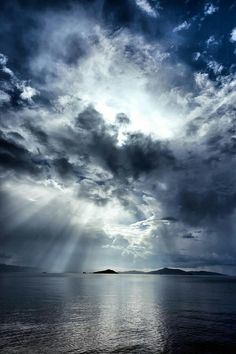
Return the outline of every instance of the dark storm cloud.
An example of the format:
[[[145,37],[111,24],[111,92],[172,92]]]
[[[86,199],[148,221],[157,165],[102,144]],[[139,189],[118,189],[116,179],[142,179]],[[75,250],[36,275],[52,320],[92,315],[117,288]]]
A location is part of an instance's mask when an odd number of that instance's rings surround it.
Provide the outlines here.
[[[76,151],[89,161],[100,164],[111,172],[115,176],[119,178],[126,178],[131,177],[138,178],[141,174],[150,172],[156,170],[161,170],[175,165],[175,159],[173,154],[165,143],[155,140],[141,133],[131,133],[127,134],[125,142],[122,146],[117,146],[117,130],[116,126],[106,124],[101,115],[94,108],[90,106],[80,113],[76,119],[74,135],[72,145],[69,144],[70,136],[65,142],[67,146],[67,151]]]
[[[0,134],[0,165],[3,170],[9,170],[15,173],[23,173],[35,175],[39,175],[41,173],[41,169],[37,162],[34,159],[34,155],[32,154],[20,144],[7,139],[4,134]]]
[[[59,157],[61,158],[54,159],[53,163],[55,168],[62,179],[65,178],[73,176],[75,171],[74,170],[73,164],[72,164],[68,161],[66,157]]]
[[[7,135],[8,137],[13,138],[13,140],[19,141],[23,141],[24,139],[24,137],[20,134],[18,132],[14,132],[14,131],[12,132],[8,132]]]
[[[2,133],[1,140],[1,168],[19,173],[27,173],[37,175],[39,179],[55,174],[62,183],[68,180],[75,179],[81,186],[79,196],[88,198],[98,205],[104,205],[114,196],[121,199],[121,203],[125,202],[126,186],[130,177],[136,179],[141,176],[155,171],[159,174],[175,165],[175,158],[167,144],[153,139],[141,133],[127,133],[125,142],[118,147],[118,128],[114,125],[106,124],[102,116],[91,105],[78,115],[73,128],[65,126],[59,134],[51,132],[50,136],[36,123],[27,120],[22,126],[35,140],[34,154],[28,150],[27,143],[19,133],[8,131],[8,138]],[[88,169],[88,165],[102,167],[116,178],[116,182],[106,177],[93,175],[92,180]],[[124,117],[126,123],[128,118]],[[122,114],[122,124],[124,119]],[[70,162],[71,158],[75,161]]]
[[[152,138],[143,134],[128,134],[125,141],[122,146],[117,146],[117,127],[112,125],[106,124],[102,116],[94,108],[90,106],[80,113],[75,120],[75,125],[73,129],[65,127],[64,132],[51,134],[50,139],[46,141],[38,138],[44,137],[41,131],[39,135],[38,127],[28,127],[30,131],[43,145],[50,157],[46,166],[41,166],[45,170],[47,166],[48,173],[52,175],[54,170],[62,184],[71,180],[77,180],[79,188],[78,198],[86,198],[101,207],[114,198],[119,199],[122,204],[127,207],[131,204],[127,200],[128,193],[132,187],[128,181],[130,177],[135,179],[153,172],[161,174],[167,169],[171,169],[175,164],[175,159],[172,153],[165,143],[153,140]],[[110,178],[106,174],[96,173],[95,171],[96,166],[101,167],[110,174]],[[72,158],[74,162],[69,162]],[[51,148],[54,143],[55,147]],[[134,213],[136,213],[134,206]]]
[[[192,267],[196,267],[217,266],[230,266],[234,267],[236,266],[235,257],[234,253],[233,255],[223,256],[219,256],[221,255],[202,257],[204,256],[193,257],[190,262],[190,257],[181,255],[177,255],[173,257],[171,257],[171,262],[172,266],[179,267],[183,267],[184,263],[185,264],[187,268],[190,263]]]
[[[214,160],[210,152],[204,149],[204,153],[208,158],[202,156],[201,151],[198,155],[196,152],[190,158],[186,156],[187,162],[182,170],[177,170],[174,176],[169,175],[168,178],[173,191],[168,197],[169,201],[164,203],[172,212],[172,205],[177,206],[177,214],[179,219],[188,223],[199,224],[206,222],[214,223],[215,219],[229,215],[234,212],[236,205],[236,181],[234,176],[228,169],[228,165],[234,166],[235,162],[233,156],[233,151],[230,149],[232,155],[227,158],[222,158],[222,151],[214,150]]]
[[[154,141],[149,137],[147,137],[141,133],[137,133],[135,134],[131,134],[128,136],[127,143],[124,147],[123,153],[125,156],[125,160],[128,159],[128,168],[134,176],[139,176],[140,173],[145,172],[151,172],[152,170],[156,170],[164,168],[173,167],[175,164],[175,158],[173,154],[163,142]]]
[[[232,212],[236,206],[236,192],[233,187],[228,193],[220,190],[215,189],[211,190],[210,187],[206,191],[202,192],[184,190],[180,192],[180,198],[181,212],[186,213],[193,217],[198,219],[210,217],[216,218]],[[226,183],[226,181],[223,182]]]
[[[172,222],[176,222],[179,220],[177,219],[176,218],[171,216],[166,216],[168,217],[164,217],[159,220],[163,221]]]
[[[186,239],[195,239],[195,237],[192,233],[188,233],[181,236],[183,237],[181,238]]]

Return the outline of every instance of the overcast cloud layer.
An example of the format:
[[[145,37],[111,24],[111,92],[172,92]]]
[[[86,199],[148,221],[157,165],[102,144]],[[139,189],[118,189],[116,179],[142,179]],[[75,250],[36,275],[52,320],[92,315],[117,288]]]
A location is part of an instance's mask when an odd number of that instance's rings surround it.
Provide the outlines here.
[[[236,40],[235,1],[158,1],[154,0],[96,1],[20,1],[0,1],[0,108],[0,263],[35,266],[54,271],[80,271],[108,267],[118,269],[155,269],[163,266],[217,270],[235,274],[236,258],[236,106],[236,83],[235,68]]]

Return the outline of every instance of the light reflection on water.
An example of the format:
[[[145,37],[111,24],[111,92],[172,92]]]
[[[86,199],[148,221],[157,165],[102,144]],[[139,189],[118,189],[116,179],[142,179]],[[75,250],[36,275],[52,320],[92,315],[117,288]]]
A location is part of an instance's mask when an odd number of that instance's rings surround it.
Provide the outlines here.
[[[14,353],[137,353],[171,353],[175,354],[208,353],[236,353],[236,278],[206,277],[196,277],[141,275],[69,275],[62,276],[14,274],[0,275],[0,311],[1,315],[0,332],[0,353]]]

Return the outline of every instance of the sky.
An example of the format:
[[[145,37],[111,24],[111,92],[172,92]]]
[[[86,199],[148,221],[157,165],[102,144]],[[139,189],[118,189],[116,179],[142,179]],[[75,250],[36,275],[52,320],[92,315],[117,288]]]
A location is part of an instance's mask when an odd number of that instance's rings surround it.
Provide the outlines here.
[[[203,269],[236,274],[236,73],[236,5],[235,1],[165,0],[107,0],[73,1],[1,0],[0,5],[0,229],[0,263],[38,267],[52,272],[89,271],[110,267],[117,270],[136,269],[156,269],[167,266],[188,269]]]

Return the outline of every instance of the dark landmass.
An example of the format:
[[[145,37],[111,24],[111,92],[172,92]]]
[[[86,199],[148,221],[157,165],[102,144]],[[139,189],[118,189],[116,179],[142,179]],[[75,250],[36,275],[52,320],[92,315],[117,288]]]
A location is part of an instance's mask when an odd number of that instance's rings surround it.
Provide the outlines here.
[[[162,269],[151,271],[146,273],[148,274],[152,274],[169,275],[186,275],[187,273],[187,272],[180,269],[163,268]]]
[[[20,266],[14,265],[0,264],[0,273],[5,272],[34,272],[39,271],[38,269],[31,267]]]
[[[210,276],[225,276],[225,274],[207,271],[185,271],[181,269],[167,268],[163,268],[161,269],[147,272],[134,270],[120,272],[116,272],[113,270],[109,269],[101,271],[93,272],[95,274],[139,274],[152,275],[150,274],[157,275],[184,275],[188,276],[190,275],[205,276],[209,275]]]
[[[147,272],[134,270],[119,272],[121,274],[144,274],[146,275],[150,274],[157,275],[189,275],[208,276],[206,275],[213,276],[225,276],[225,274],[215,272],[205,271],[185,271],[181,269],[169,268],[163,268],[161,269]]]
[[[115,271],[110,269],[107,269],[105,270],[93,272],[93,274],[117,274],[119,273]]]
[[[147,274],[172,275],[207,275],[224,276],[225,274],[213,272],[205,271],[186,271],[179,269],[166,268],[162,268],[162,269],[152,271],[145,273]]]

